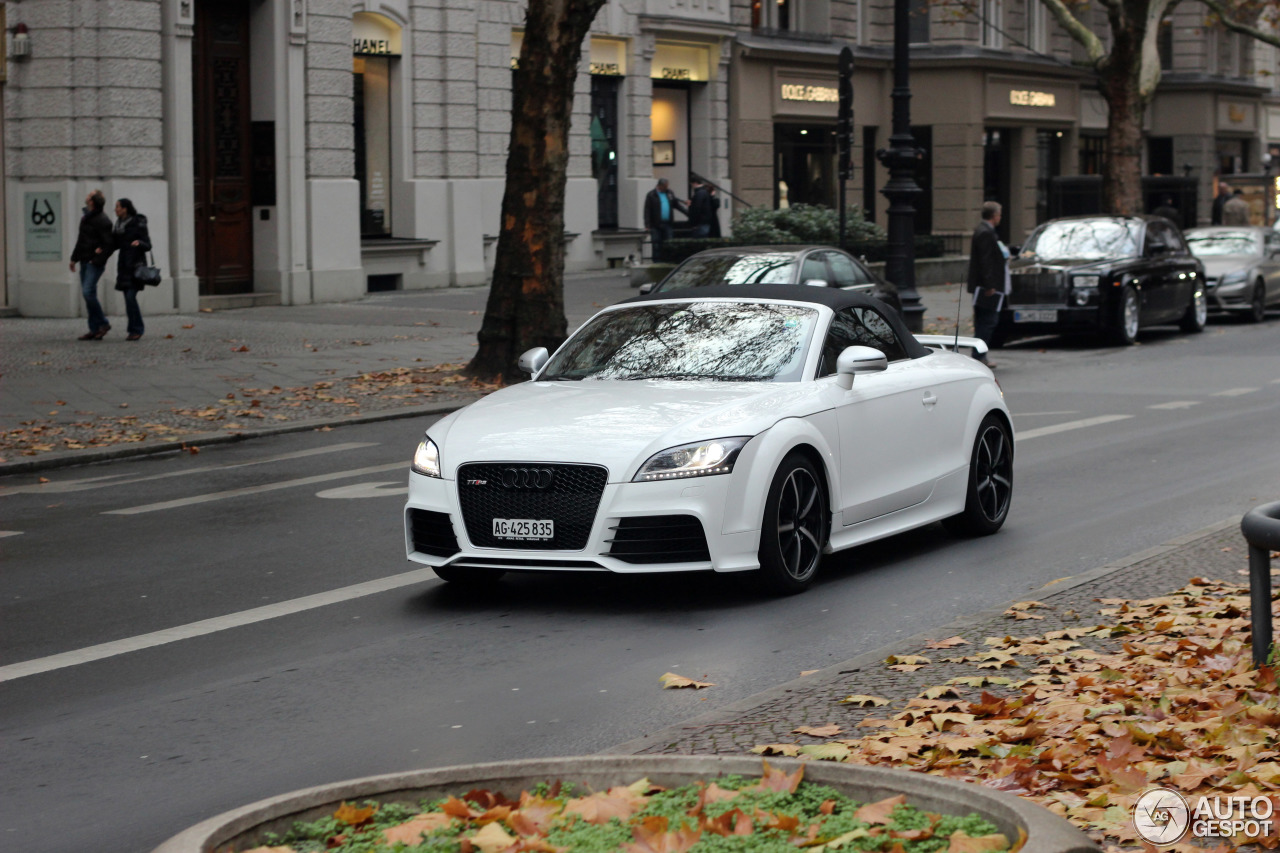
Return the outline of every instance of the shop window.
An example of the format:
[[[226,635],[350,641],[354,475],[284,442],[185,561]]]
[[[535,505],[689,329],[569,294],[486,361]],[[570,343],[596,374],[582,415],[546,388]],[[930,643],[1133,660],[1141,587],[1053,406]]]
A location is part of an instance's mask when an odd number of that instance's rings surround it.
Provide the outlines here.
[[[1227,175],[1240,174],[1247,171],[1249,159],[1249,139],[1218,139],[1216,145],[1220,174]]]
[[[398,62],[401,46],[401,29],[385,16],[371,13],[357,13],[353,18],[353,83],[355,176],[359,186],[360,230],[363,238],[389,237],[392,233],[391,185],[392,181],[392,80],[394,63]]]
[[[1079,142],[1079,175],[1102,175],[1105,167],[1106,149],[1106,138],[1102,136],[1081,135]]]
[[[779,208],[797,204],[819,205],[831,208],[837,207],[836,137],[834,128],[826,124],[774,124],[775,193],[774,206]]]
[[[593,175],[597,181],[598,227],[602,229],[616,229],[619,225],[617,141],[618,135],[618,94],[622,78],[615,76],[592,75],[591,80],[591,114],[590,132]]]
[[[1050,218],[1050,197],[1053,180],[1061,174],[1061,145],[1063,132],[1052,130],[1036,130],[1037,152],[1036,223],[1038,224]]]

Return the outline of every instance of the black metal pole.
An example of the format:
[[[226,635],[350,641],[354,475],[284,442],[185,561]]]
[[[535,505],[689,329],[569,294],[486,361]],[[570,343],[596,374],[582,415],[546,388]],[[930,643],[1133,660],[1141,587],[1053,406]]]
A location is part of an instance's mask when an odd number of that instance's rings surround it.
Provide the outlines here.
[[[894,15],[894,49],[893,126],[889,149],[878,150],[877,157],[889,170],[890,178],[881,192],[890,202],[888,213],[889,227],[885,276],[896,286],[905,322],[909,331],[922,332],[924,308],[915,284],[914,265],[914,235],[915,199],[921,192],[914,178],[917,163],[921,153],[916,146],[910,130],[909,43],[909,0],[895,0]]]
[[[1255,508],[1244,516],[1241,523],[1242,532],[1249,546],[1250,610],[1253,661],[1256,667],[1267,663],[1273,643],[1272,602],[1270,571],[1270,555],[1272,550],[1280,550],[1280,501]]]
[[[853,89],[852,80],[854,68],[854,56],[851,48],[845,45],[840,52],[838,62],[838,119],[837,126],[839,193],[839,246],[845,249],[847,238],[847,181],[851,175],[852,167],[851,163],[853,128]]]

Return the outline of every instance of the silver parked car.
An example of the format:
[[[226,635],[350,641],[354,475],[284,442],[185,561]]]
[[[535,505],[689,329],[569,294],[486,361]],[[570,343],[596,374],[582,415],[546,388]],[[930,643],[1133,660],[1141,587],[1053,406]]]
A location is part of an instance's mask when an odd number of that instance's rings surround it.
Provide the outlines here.
[[[1201,259],[1205,267],[1209,311],[1219,313],[1227,312],[1243,314],[1251,322],[1263,322],[1268,307],[1280,305],[1280,234],[1267,227],[1214,226],[1191,229],[1184,233],[1191,252]]]

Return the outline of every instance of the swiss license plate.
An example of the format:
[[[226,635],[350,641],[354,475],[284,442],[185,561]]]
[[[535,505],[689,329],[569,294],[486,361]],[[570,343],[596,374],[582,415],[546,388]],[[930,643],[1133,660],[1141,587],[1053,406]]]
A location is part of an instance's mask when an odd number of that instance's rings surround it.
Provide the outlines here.
[[[1058,319],[1058,311],[1055,309],[1041,309],[1037,310],[1015,310],[1013,319],[1015,323],[1056,323]]]
[[[552,520],[510,519],[502,519],[494,518],[492,522],[492,535],[496,538],[510,540],[548,540],[554,538],[554,525]]]

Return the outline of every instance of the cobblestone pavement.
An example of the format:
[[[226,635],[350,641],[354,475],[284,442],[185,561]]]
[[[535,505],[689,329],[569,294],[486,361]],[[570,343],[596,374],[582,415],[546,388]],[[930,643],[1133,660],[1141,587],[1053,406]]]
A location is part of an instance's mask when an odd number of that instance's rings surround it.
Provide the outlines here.
[[[624,754],[747,754],[754,746],[779,743],[820,743],[824,739],[793,734],[795,727],[837,723],[852,736],[858,735],[857,724],[867,717],[890,718],[927,687],[945,684],[949,678],[993,674],[968,664],[940,662],[942,658],[963,655],[967,649],[982,648],[985,637],[1041,635],[1054,630],[1103,624],[1098,598],[1143,599],[1171,593],[1196,577],[1244,582],[1249,560],[1238,519],[1224,522],[1080,577],[1057,582],[1028,597],[1046,605],[1033,611],[1043,619],[1018,621],[1002,614],[1009,603],[996,602],[998,607],[830,667],[684,723],[611,748],[608,752]],[[923,655],[935,662],[912,673],[891,671],[884,662],[888,656]],[[889,698],[890,705],[876,708],[838,704],[851,694]],[[954,652],[925,649],[926,642],[960,636],[972,644]],[[1099,651],[1114,641],[1078,637],[1077,642]],[[975,698],[980,691],[960,691],[967,698]]]

